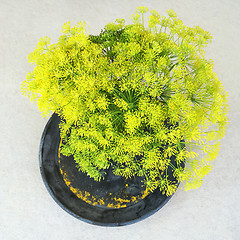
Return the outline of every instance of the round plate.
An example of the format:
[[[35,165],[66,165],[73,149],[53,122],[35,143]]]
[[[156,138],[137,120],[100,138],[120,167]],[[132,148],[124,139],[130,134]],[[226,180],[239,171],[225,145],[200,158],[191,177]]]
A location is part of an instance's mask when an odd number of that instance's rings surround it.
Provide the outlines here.
[[[41,174],[46,187],[53,198],[62,208],[70,214],[79,219],[89,223],[104,226],[119,226],[131,224],[146,218],[156,212],[168,202],[171,196],[168,197],[164,195],[158,190],[145,195],[142,187],[136,188],[137,184],[142,179],[128,180],[124,180],[124,178],[111,175],[111,179],[106,179],[102,182],[98,182],[94,181],[85,174],[78,171],[72,158],[67,158],[63,156],[59,155],[60,133],[59,126],[60,118],[57,114],[53,114],[49,120],[43,132],[40,144],[39,157]],[[102,197],[106,197],[106,189],[110,189],[109,194],[122,194],[122,192],[128,193],[127,197],[129,198],[126,204],[120,204],[116,207],[110,198],[105,201],[106,203],[100,204],[100,202],[95,200],[91,202],[86,196],[90,194],[85,195],[81,193],[89,191],[94,194],[103,192]],[[119,189],[116,190],[117,183],[123,186]],[[67,173],[69,177],[64,177]],[[71,182],[67,179],[71,177]],[[111,182],[112,177],[115,182]],[[82,191],[78,190],[83,187]],[[95,198],[90,195],[91,199]],[[172,180],[175,180],[172,175]]]

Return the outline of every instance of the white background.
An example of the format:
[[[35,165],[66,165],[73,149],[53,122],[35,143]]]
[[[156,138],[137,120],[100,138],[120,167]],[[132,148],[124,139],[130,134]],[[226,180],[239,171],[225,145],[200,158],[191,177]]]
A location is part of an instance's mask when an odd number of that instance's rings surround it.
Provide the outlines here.
[[[150,239],[233,240],[240,239],[240,158],[239,154],[240,144],[239,130],[240,110],[239,48],[240,0],[150,0],[146,1],[128,0],[26,0],[0,0],[0,240],[45,240],[64,239],[75,240],[82,239],[109,240],[120,239],[141,240]],[[162,15],[166,15],[166,10],[173,9],[184,23],[189,26],[198,25],[212,34],[213,42],[207,49],[207,56],[215,61],[215,70],[229,94],[230,117],[230,125],[222,141],[222,146],[219,157],[214,163],[214,169],[205,177],[203,186],[197,190],[185,191],[178,189],[175,195],[160,211],[143,221],[129,226],[110,228],[91,225],[76,219],[64,211],[56,204],[47,191],[41,178],[38,161],[38,151],[41,134],[48,119],[43,119],[36,106],[20,94],[20,86],[28,71],[32,70],[32,66],[27,62],[27,56],[34,48],[40,37],[47,36],[55,42],[61,33],[61,25],[70,20],[72,24],[83,20],[87,22],[89,33],[99,33],[105,24],[118,18],[128,19],[139,5],[146,6],[157,11]]]

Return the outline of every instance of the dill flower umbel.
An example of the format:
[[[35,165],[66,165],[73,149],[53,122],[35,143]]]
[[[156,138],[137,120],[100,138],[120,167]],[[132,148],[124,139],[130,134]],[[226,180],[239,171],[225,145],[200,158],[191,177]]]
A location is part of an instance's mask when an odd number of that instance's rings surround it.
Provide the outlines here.
[[[161,16],[155,11],[151,10],[146,22],[145,15],[150,11],[145,7],[139,7],[132,16],[133,24],[125,24],[125,19],[118,19],[114,22],[107,24],[99,35],[87,34],[85,22],[80,22],[71,28],[70,22],[63,24],[62,33],[57,43],[50,44],[50,39],[45,37],[40,40],[35,49],[29,56],[29,61],[36,67],[28,75],[22,86],[23,94],[36,101],[43,116],[48,116],[52,111],[60,115],[62,120],[60,126],[62,142],[61,153],[67,156],[73,155],[77,168],[96,180],[104,179],[104,170],[112,166],[114,174],[128,178],[136,176],[145,176],[145,183],[147,188],[152,191],[158,189],[167,195],[173,194],[177,187],[178,181],[185,182],[185,190],[199,187],[202,183],[202,179],[212,168],[211,163],[217,156],[220,148],[219,141],[224,135],[228,121],[227,114],[228,109],[227,100],[227,94],[213,69],[213,62],[205,58],[204,48],[211,40],[211,34],[197,26],[193,27],[185,26],[173,11],[169,9],[167,17]],[[177,181],[171,181],[169,177],[170,169]]]

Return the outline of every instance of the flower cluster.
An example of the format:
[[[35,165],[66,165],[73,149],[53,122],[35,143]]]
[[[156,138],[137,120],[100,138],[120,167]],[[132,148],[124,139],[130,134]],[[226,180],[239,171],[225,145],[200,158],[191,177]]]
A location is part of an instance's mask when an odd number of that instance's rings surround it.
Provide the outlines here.
[[[108,23],[99,35],[91,35],[86,32],[86,23],[80,22],[71,28],[70,22],[64,24],[58,43],[50,44],[49,37],[41,38],[35,49],[29,56],[29,61],[35,65],[34,70],[27,75],[27,80],[22,83],[22,92],[33,101],[37,100],[38,107],[44,116],[48,116],[52,111],[60,115],[62,119],[60,126],[62,142],[61,153],[68,156],[73,155],[78,168],[96,180],[104,178],[104,171],[112,165],[114,173],[129,178],[136,175],[145,176],[145,185],[152,191],[158,188],[164,193],[171,195],[176,190],[178,181],[185,182],[185,190],[201,186],[202,179],[211,169],[211,163],[216,157],[220,148],[219,141],[224,135],[228,121],[227,114],[228,109],[227,100],[227,94],[213,69],[213,62],[205,58],[204,48],[211,40],[210,34],[199,27],[186,27],[172,10],[168,10],[168,17],[160,16],[156,11],[152,10],[145,27],[144,18],[149,9],[140,6],[132,16],[133,24],[125,24],[125,19],[118,19],[113,23]],[[177,181],[171,181],[169,177],[169,167]]]

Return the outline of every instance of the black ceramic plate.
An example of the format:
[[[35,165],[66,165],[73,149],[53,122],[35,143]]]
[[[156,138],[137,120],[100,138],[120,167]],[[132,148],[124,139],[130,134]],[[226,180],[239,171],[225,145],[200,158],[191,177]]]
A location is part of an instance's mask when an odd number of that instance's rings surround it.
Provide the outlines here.
[[[113,174],[109,174],[103,182],[96,182],[89,178],[84,174],[78,171],[72,158],[67,158],[63,156],[59,157],[60,132],[59,127],[60,119],[57,114],[53,114],[46,126],[42,135],[39,154],[40,168],[41,174],[46,187],[53,198],[62,208],[70,214],[79,219],[92,224],[107,226],[120,226],[134,223],[151,215],[157,211],[167,203],[171,197],[164,195],[158,190],[151,193],[142,199],[140,198],[136,201],[130,201],[122,207],[115,208],[99,204],[96,201],[95,204],[87,203],[84,199],[79,197],[76,189],[82,188],[83,192],[87,191],[94,195],[103,193],[102,197],[106,197],[106,191],[107,189],[116,194],[121,195],[123,191],[127,192],[128,196],[138,196],[143,189],[137,186],[141,179],[129,180],[125,181],[120,177],[113,176]],[[71,181],[71,185],[64,177],[63,170],[67,173]],[[120,190],[116,186],[120,184],[121,188]],[[113,205],[110,198],[109,202]],[[111,178],[112,182],[107,178]]]

